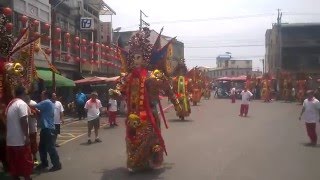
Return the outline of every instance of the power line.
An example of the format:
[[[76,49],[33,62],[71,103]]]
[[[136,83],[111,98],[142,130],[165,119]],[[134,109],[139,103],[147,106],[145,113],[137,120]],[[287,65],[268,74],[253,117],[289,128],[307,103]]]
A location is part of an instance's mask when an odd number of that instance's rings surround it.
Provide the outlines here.
[[[188,48],[188,46],[184,48],[193,49],[198,49],[196,48],[202,49],[213,48],[217,48],[232,47],[236,48],[239,47],[257,47],[266,46],[263,44],[254,44],[250,45],[235,45],[219,46],[189,46]]]

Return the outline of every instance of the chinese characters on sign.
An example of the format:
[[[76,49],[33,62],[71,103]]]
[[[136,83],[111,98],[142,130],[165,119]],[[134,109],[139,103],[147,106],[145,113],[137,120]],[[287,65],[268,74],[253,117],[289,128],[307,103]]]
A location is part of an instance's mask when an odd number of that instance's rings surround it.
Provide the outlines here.
[[[80,29],[83,30],[94,30],[94,20],[93,18],[83,17],[80,19]]]

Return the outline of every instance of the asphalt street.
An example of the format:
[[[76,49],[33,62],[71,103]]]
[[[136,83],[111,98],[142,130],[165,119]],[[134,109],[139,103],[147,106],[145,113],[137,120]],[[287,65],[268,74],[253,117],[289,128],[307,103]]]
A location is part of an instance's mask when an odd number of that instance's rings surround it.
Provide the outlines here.
[[[62,171],[35,174],[33,178],[39,180],[73,179],[86,180],[111,180],[134,179],[145,180],[149,179],[190,180],[309,180],[320,180],[320,147],[309,147],[305,145],[308,141],[303,123],[297,119],[302,107],[294,103],[273,102],[264,104],[260,101],[253,101],[250,106],[249,117],[238,117],[240,103],[231,104],[230,100],[222,99],[211,99],[209,100],[202,100],[200,104],[192,107],[192,114],[184,121],[179,120],[172,109],[165,113],[169,124],[169,129],[162,128],[163,135],[167,146],[168,155],[165,159],[164,168],[152,171],[131,174],[126,169],[125,130],[123,118],[118,118],[119,126],[115,128],[109,128],[106,124],[100,129],[100,136],[103,143],[86,144],[87,138],[85,134],[64,143],[58,149],[63,167]],[[163,106],[169,106],[165,102]],[[68,133],[65,128],[63,132]]]

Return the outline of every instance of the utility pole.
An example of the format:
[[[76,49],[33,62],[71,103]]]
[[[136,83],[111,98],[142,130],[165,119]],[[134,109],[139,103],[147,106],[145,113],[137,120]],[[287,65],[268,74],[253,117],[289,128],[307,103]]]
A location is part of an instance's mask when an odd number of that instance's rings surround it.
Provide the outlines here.
[[[144,17],[148,17],[141,9],[140,11],[140,21],[139,30],[141,31],[143,27],[142,28],[143,25],[150,26],[150,24],[143,20],[143,15]]]
[[[281,28],[282,14],[281,9],[277,9],[278,13],[277,18],[277,27],[278,35],[277,37],[278,43],[277,43],[279,47],[278,51],[279,51],[278,59],[276,77],[277,75],[277,91],[281,90],[280,89],[280,72],[282,68],[282,37]]]

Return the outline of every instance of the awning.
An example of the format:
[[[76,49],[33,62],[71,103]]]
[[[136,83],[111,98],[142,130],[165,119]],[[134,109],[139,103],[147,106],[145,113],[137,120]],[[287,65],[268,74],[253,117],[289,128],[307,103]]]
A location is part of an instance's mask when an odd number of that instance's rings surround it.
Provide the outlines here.
[[[56,87],[74,87],[75,85],[74,81],[67,78],[56,73],[55,76]],[[44,80],[46,86],[52,86],[52,71],[50,70],[37,70],[38,77],[43,80]]]
[[[95,84],[104,84],[110,82],[114,82],[118,80],[120,76],[113,77],[107,78],[109,77],[99,77],[95,76],[93,77],[89,77],[79,80],[75,81],[74,80],[75,84],[80,85],[86,85],[90,84],[88,85]]]

